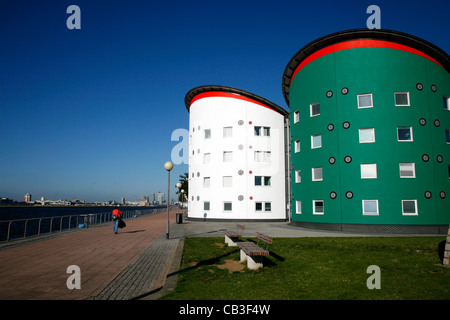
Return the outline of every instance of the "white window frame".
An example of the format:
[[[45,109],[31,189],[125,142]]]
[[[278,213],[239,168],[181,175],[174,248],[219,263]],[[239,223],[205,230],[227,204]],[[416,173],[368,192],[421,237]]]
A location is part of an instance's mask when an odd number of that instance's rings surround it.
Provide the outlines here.
[[[357,103],[358,109],[373,108],[374,105],[373,100],[373,95],[372,93],[369,93],[365,94],[361,94],[357,95]],[[359,98],[364,96],[370,96],[371,98],[371,105],[369,106],[360,106],[360,102]]]
[[[413,139],[413,131],[412,127],[397,127],[397,141],[400,142],[411,142],[415,141]],[[408,129],[410,130],[410,134],[411,138],[410,140],[399,140],[399,129]]]
[[[450,144],[450,131],[449,129],[445,129],[445,135],[446,143],[449,144]]]
[[[324,215],[324,200],[313,200],[313,214],[316,215]],[[316,203],[318,202],[322,202],[322,204],[323,212],[316,212]]]
[[[296,170],[295,173],[295,183],[301,183],[301,170]]]
[[[318,103],[314,103],[310,104],[310,117],[313,117],[320,116],[320,102],[316,102]],[[318,105],[319,107],[319,113],[314,115],[313,114],[313,107]]]
[[[203,162],[203,164],[207,164],[211,162],[211,153],[204,153]]]
[[[210,188],[210,177],[204,177],[203,180],[203,188]]]
[[[231,126],[227,126],[229,127],[223,127],[223,138],[231,138],[233,135],[233,127]]]
[[[232,188],[233,186],[233,181],[232,176],[223,176],[222,182],[222,186],[225,188]]]
[[[411,179],[416,178],[415,163],[399,163],[399,172],[400,178],[405,179]],[[411,176],[402,176],[402,165],[412,165],[412,171],[413,175]],[[405,171],[404,169],[403,171]]]
[[[271,185],[271,176],[255,176],[255,186],[258,187],[270,187]],[[260,178],[261,184],[256,184],[256,179],[259,178]],[[269,182],[267,185],[266,181],[266,178],[269,178]]]
[[[223,151],[223,162],[232,162],[233,160],[233,152],[231,151]]]
[[[269,201],[255,201],[255,212],[272,212],[271,207],[271,202]],[[266,204],[270,204],[270,210],[266,210]],[[257,210],[257,204],[260,204],[261,206],[261,210]]]
[[[410,106],[410,99],[409,92],[394,92],[394,100],[395,106]],[[396,95],[399,94],[406,94],[407,96],[407,104],[397,104],[396,99]]]
[[[323,167],[315,167],[313,168],[312,169],[312,181],[323,181]],[[321,179],[317,179],[315,176],[316,172],[319,168],[322,174],[322,178]]]
[[[296,209],[295,213],[298,214],[302,214],[301,200],[297,200],[296,203]]]
[[[295,110],[297,111],[294,111],[294,124],[298,123],[299,121],[299,110]]]
[[[315,135],[311,135],[311,149],[315,149],[322,148],[322,136],[321,134],[317,134]],[[316,146],[315,144],[314,146],[314,138],[316,137],[320,137],[320,145]]]
[[[296,140],[294,145],[295,147],[295,153],[299,153],[301,148],[300,147],[300,140]]]
[[[205,141],[207,139],[211,139],[211,129],[205,129],[204,132],[204,137]]]
[[[366,164],[360,164],[360,167],[361,179],[377,179],[377,164],[375,163],[368,163]],[[374,175],[363,175],[363,168],[363,167],[368,168],[369,168],[371,174],[374,167],[375,170],[374,173],[376,174]],[[364,170],[366,173],[367,171],[368,170]]]
[[[450,97],[446,96],[443,96],[443,106],[444,110],[450,111]]]
[[[206,211],[210,211],[210,201],[204,201],[203,204],[203,210]],[[209,207],[207,210],[205,207],[205,206],[207,203]]]
[[[362,202],[362,209],[363,215],[379,215],[379,201],[376,199],[363,199]],[[365,202],[370,202],[368,201],[372,202],[375,201],[376,203],[376,212],[366,212],[365,207]]]
[[[402,199],[402,215],[409,216],[417,216],[418,214],[418,210],[417,199]],[[404,204],[405,201],[413,201],[415,205],[415,212],[413,213],[405,213]]]
[[[262,128],[263,134],[263,136],[270,137],[270,127],[266,126],[263,126]]]
[[[262,134],[262,127],[260,126],[254,126],[254,135],[257,136],[261,136]]]
[[[359,131],[359,143],[374,143],[376,142],[375,135],[375,128],[360,128]],[[361,131],[365,131],[363,130],[371,130],[373,134],[373,140],[364,141],[362,138]]]
[[[224,201],[222,205],[222,211],[225,212],[232,212],[233,210],[232,206],[232,202],[230,201]],[[226,204],[230,204],[231,205],[231,209],[230,210],[226,210],[225,207]]]

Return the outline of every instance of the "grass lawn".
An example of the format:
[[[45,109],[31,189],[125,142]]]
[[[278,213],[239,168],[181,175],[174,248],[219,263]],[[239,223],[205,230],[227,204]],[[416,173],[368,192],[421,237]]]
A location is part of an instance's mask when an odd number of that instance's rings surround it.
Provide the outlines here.
[[[446,237],[391,237],[349,238],[275,238],[273,244],[269,247],[270,255],[264,262],[264,268],[254,271],[246,269],[246,263],[239,263],[239,249],[235,247],[226,247],[223,238],[185,238],[182,266],[179,273],[177,286],[173,293],[166,295],[161,299],[210,300],[254,300],[267,299],[271,300],[306,299],[316,300],[351,299],[383,299],[404,300],[409,299],[432,300],[450,299],[450,268],[442,267],[437,252],[438,243]],[[381,289],[368,290],[366,282],[373,273],[367,273],[367,268],[371,265],[379,265]]]

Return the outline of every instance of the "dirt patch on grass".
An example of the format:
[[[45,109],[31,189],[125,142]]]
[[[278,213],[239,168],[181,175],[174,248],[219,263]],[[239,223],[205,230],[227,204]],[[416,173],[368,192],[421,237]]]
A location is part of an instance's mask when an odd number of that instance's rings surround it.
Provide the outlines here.
[[[222,248],[226,245],[223,243],[215,243],[216,246]]]
[[[214,265],[218,268],[224,270],[224,269],[228,269],[228,271],[230,274],[234,272],[243,272],[245,267],[244,266],[241,262],[230,259],[226,259],[228,260],[225,260],[225,264],[218,265]]]

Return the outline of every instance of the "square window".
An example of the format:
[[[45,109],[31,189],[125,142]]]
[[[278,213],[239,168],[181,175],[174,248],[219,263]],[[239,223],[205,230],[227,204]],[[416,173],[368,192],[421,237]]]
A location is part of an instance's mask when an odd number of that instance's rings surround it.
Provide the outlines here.
[[[263,161],[268,162],[272,161],[271,160],[271,152],[269,151],[264,151],[263,154]]]
[[[267,202],[263,205],[265,206],[264,209],[265,212],[271,212],[271,202]]]
[[[300,140],[296,140],[295,143],[295,153],[301,152],[300,151]]]
[[[373,107],[372,94],[360,94],[362,95],[357,95],[358,107],[359,108],[371,108]]]
[[[255,202],[255,211],[262,211],[262,202]]]
[[[232,137],[232,127],[224,127],[223,130],[223,137],[225,138]]]
[[[412,127],[398,127],[397,129],[397,133],[398,141],[413,141],[413,138]]]
[[[446,134],[446,143],[449,144],[450,144],[450,130],[447,129],[445,130]]]
[[[295,182],[297,183],[301,183],[301,170],[296,170],[295,173]]]
[[[254,160],[258,162],[261,162],[263,158],[263,156],[262,151],[255,151],[254,154]]]
[[[379,215],[378,200],[362,200],[363,212],[363,214],[368,215]]]
[[[210,163],[211,157],[210,153],[205,153],[204,156],[203,163],[205,164]]]
[[[376,179],[377,177],[377,165],[375,164],[362,164],[360,165],[361,173],[361,179]]]
[[[320,103],[315,103],[310,105],[310,116],[312,117],[320,115]]]
[[[254,129],[255,136],[261,136],[261,127],[259,126],[255,126]]]
[[[223,187],[232,187],[232,176],[223,176]]]
[[[313,200],[313,214],[324,214],[324,201],[322,200]]]
[[[262,184],[262,176],[255,176],[255,186],[261,186]]]
[[[231,162],[232,160],[232,151],[224,151],[223,154],[223,162]]]
[[[205,201],[204,204],[204,209],[205,211],[209,211],[210,209],[210,202],[209,201]]]
[[[418,214],[417,205],[417,200],[402,200],[402,211],[403,215],[416,215]]]
[[[322,147],[322,139],[320,133],[319,135],[315,135],[311,136],[311,149],[320,148]]]
[[[443,105],[444,109],[450,111],[450,97],[448,97],[444,96],[443,99]]]
[[[322,167],[318,167],[316,168],[312,168],[312,181],[321,181],[323,180],[323,176]]]
[[[205,188],[209,188],[210,186],[210,177],[204,177],[203,180],[203,187]]]
[[[299,122],[299,112],[298,110],[294,112],[294,124]]]
[[[395,106],[410,106],[409,96],[409,92],[396,92],[394,93],[395,101]]]
[[[264,185],[266,186],[270,186],[271,184],[271,177],[269,176],[265,176],[264,179]]]
[[[301,202],[302,201],[296,201],[296,214],[300,214],[302,213]]]
[[[270,136],[270,127],[263,127],[263,130],[264,136]]]
[[[374,128],[367,128],[363,129],[359,129],[359,142],[362,143],[374,143],[375,141],[375,133]]]
[[[415,178],[415,163],[400,163],[399,166],[400,174],[400,178]]]
[[[205,129],[204,132],[204,138],[206,139],[210,139],[211,137],[211,129]]]
[[[232,202],[224,202],[223,205],[223,211],[232,211]]]

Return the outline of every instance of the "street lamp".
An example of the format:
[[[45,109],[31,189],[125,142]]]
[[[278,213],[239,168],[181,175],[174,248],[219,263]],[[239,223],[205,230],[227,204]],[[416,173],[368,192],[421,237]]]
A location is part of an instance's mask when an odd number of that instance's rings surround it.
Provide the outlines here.
[[[166,239],[169,239],[169,208],[170,190],[170,172],[173,168],[173,163],[169,161],[164,164],[164,168],[168,171],[168,188],[167,207],[167,216],[166,235]]]
[[[182,207],[181,205],[182,209],[182,215],[184,212],[184,198],[185,196],[184,191],[185,193],[184,189],[180,189],[182,190],[180,191],[182,195]]]
[[[182,185],[179,181],[177,184],[176,182],[176,186],[175,184],[176,188],[180,189],[179,190],[179,192]],[[179,210],[180,206],[178,203],[178,208]]]

